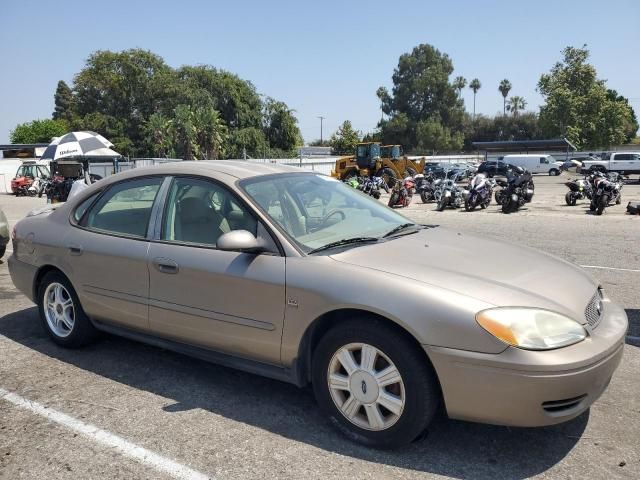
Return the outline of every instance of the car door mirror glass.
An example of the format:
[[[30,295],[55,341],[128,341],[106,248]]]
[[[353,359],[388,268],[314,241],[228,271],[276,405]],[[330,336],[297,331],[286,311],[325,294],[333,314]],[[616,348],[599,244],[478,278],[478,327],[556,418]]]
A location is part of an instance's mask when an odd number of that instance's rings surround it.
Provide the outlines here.
[[[263,242],[257,238],[250,232],[246,230],[233,230],[223,234],[218,238],[216,246],[217,249],[225,251],[237,251],[251,253],[260,253],[265,251],[266,249]]]

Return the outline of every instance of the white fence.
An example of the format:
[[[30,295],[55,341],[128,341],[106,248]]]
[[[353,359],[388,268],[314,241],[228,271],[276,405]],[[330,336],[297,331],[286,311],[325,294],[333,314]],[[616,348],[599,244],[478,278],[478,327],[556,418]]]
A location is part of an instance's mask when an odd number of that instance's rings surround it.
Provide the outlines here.
[[[332,170],[335,166],[336,160],[341,157],[327,157],[319,158],[302,158],[294,159],[296,158],[278,159],[248,159],[247,161],[254,163],[275,164],[293,166],[299,167],[307,170],[311,170],[326,175],[330,175]]]

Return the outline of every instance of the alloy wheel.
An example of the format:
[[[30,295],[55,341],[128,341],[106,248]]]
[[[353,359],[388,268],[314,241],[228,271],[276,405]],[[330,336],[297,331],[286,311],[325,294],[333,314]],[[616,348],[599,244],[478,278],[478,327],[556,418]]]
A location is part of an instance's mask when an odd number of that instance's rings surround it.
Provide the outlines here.
[[[47,287],[44,294],[44,311],[48,326],[55,335],[62,338],[69,336],[73,329],[75,322],[75,309],[71,295],[65,287],[61,284],[56,282],[52,282]]]

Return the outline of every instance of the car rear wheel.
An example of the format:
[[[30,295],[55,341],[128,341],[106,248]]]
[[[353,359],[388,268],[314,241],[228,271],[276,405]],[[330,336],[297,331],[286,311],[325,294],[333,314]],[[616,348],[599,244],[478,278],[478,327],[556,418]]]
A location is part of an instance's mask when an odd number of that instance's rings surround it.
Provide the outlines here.
[[[549,171],[549,175],[552,176],[557,176],[561,173],[560,172],[558,169],[552,169]]]
[[[97,336],[97,331],[83,310],[75,291],[66,277],[58,272],[48,272],[40,284],[38,295],[38,304],[41,320],[46,331],[53,341],[59,345],[70,348],[80,347],[93,341]]]
[[[440,394],[435,374],[425,355],[401,334],[385,324],[369,317],[367,320],[354,320],[331,329],[321,340],[313,354],[313,388],[319,406],[330,418],[336,427],[353,441],[380,448],[395,448],[411,442],[424,431],[432,419],[440,398]]]

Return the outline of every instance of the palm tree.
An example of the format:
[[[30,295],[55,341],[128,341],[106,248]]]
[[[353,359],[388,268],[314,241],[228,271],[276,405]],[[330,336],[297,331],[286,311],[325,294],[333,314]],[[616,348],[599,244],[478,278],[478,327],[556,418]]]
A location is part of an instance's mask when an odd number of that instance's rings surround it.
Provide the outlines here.
[[[527,104],[526,100],[522,97],[518,96],[513,96],[508,100],[506,110],[511,111],[514,117],[518,115],[518,111],[524,110]]]
[[[226,126],[218,111],[210,106],[204,106],[196,109],[193,113],[193,121],[196,133],[195,136],[200,154],[206,159],[217,159],[224,155],[224,147],[228,137],[228,131]]]
[[[473,118],[475,121],[476,111],[476,96],[477,92],[481,87],[481,83],[478,78],[474,78],[469,84],[469,88],[473,90],[474,97],[473,112]]]
[[[467,82],[465,78],[461,76],[456,76],[453,82],[453,87],[457,90],[458,96],[459,97],[461,97],[461,93],[462,89],[466,86]]]
[[[184,104],[180,104],[174,110],[174,116],[169,122],[169,129],[175,140],[175,141],[185,160],[191,160],[198,157],[198,144],[196,140],[196,128],[194,122],[194,115],[189,106]]]
[[[500,82],[499,86],[499,90],[503,97],[503,115],[506,115],[506,99],[510,90],[511,90],[512,86],[509,80],[508,79],[504,79]]]
[[[152,150],[157,157],[166,158],[172,150],[173,141],[172,134],[170,130],[170,121],[160,113],[153,113],[148,119],[145,125],[145,130],[148,138],[152,145]]]

